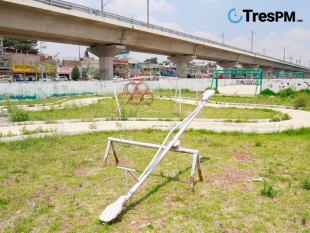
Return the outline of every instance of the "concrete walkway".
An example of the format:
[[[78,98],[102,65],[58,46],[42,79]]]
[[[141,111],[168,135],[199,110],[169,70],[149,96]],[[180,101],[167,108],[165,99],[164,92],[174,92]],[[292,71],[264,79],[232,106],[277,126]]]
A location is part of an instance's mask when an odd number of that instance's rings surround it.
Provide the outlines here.
[[[94,119],[94,122],[79,122],[79,120],[69,120],[55,121],[58,123],[52,124],[45,124],[45,122],[4,123],[0,124],[0,135],[7,135],[4,137],[0,138],[0,141],[4,141],[21,140],[29,136],[22,135],[22,130],[35,130],[39,127],[45,130],[49,130],[50,133],[31,135],[29,137],[37,137],[54,134],[74,134],[98,131],[109,131],[126,130],[152,128],[155,129],[168,130],[173,126],[179,122],[177,121],[164,121],[148,119],[148,120],[139,121],[132,119],[125,121],[107,121],[104,119]],[[257,133],[279,132],[288,129],[295,129],[303,127],[310,127],[310,112],[286,108],[279,106],[242,105],[232,104],[221,104],[207,103],[206,106],[222,108],[234,107],[241,108],[269,108],[284,113],[288,113],[292,118],[291,120],[276,122],[272,122],[260,120],[256,123],[235,123],[225,122],[221,119],[202,119],[196,118],[188,128],[199,129],[213,130],[218,132],[225,131],[258,132]],[[188,104],[196,104],[196,100],[187,100],[185,99],[181,102]],[[91,100],[91,98],[86,101],[91,104],[98,99]],[[15,136],[8,137],[10,134]],[[81,100],[75,100],[80,103]]]

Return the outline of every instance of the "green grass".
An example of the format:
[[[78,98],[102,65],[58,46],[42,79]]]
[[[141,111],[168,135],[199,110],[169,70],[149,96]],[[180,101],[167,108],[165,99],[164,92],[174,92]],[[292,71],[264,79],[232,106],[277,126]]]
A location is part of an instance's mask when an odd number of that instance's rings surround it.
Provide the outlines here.
[[[70,136],[57,136],[41,138],[35,138],[0,144],[0,194],[0,232],[160,232],[308,232],[310,227],[310,206],[309,191],[304,187],[305,181],[308,187],[308,179],[310,172],[310,128],[303,128],[299,130],[288,130],[281,133],[264,134],[232,132],[217,133],[204,130],[188,130],[181,136],[182,147],[199,150],[204,181],[199,181],[195,173],[194,193],[188,192],[192,156],[186,154],[168,153],[151,175],[129,201],[119,216],[113,224],[101,224],[98,218],[103,209],[125,193],[124,172],[116,168],[110,150],[107,166],[103,167],[103,157],[108,137],[133,136],[133,140],[146,142],[161,143],[167,132],[148,129],[140,131],[101,132]],[[129,167],[137,170],[136,175],[140,174],[157,151],[115,143],[121,166]],[[252,178],[262,177],[268,186],[277,192],[273,198],[261,195],[261,191],[264,187],[264,182],[252,182]],[[139,230],[139,225],[151,223],[151,226]],[[129,176],[130,188],[135,181]]]
[[[29,107],[32,107],[36,105],[36,104],[40,104],[44,106],[46,105],[53,104],[60,104],[65,101],[83,98],[91,98],[95,96],[91,95],[70,95],[72,96],[58,97],[54,97],[43,99],[25,100],[10,100],[10,104],[13,105],[25,105]],[[0,101],[0,106],[7,106],[6,99],[2,101]],[[107,96],[113,96],[111,95],[104,95]]]
[[[174,114],[174,100],[154,99],[153,103],[149,106],[126,104],[122,105],[123,113],[121,117],[119,115],[116,104],[114,99],[105,99],[99,101],[97,103],[86,106],[76,105],[67,106],[63,109],[57,109],[53,108],[49,110],[44,110],[36,112],[30,111],[26,111],[28,121],[51,121],[63,119],[82,119],[105,118],[112,120],[122,118],[120,119],[137,118],[183,118],[193,111],[196,105],[182,104],[182,115],[177,114],[178,110]],[[216,119],[220,118],[227,119],[238,119],[242,121],[247,121],[250,119],[270,119],[277,115],[281,114],[277,111],[266,109],[238,109],[234,107],[226,108],[220,108],[206,107],[199,113],[198,118],[209,118]]]
[[[281,93],[275,93],[267,89],[262,93],[254,97],[240,96],[231,96],[219,95],[213,96],[211,101],[219,103],[224,102],[228,103],[251,104],[277,105],[281,105],[286,106],[298,108],[302,107],[305,110],[310,111],[310,90],[303,90],[295,92],[290,89],[284,89],[279,92]]]

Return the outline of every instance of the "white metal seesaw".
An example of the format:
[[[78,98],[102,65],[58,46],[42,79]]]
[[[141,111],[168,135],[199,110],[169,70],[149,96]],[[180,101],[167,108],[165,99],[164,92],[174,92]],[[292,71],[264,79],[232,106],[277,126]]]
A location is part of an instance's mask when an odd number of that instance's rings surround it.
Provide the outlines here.
[[[158,164],[169,151],[174,151],[193,154],[193,160],[190,183],[190,190],[193,185],[193,178],[196,165],[198,166],[198,172],[201,180],[202,180],[202,176],[200,168],[199,155],[198,150],[193,150],[181,148],[180,145],[179,138],[207,102],[208,100],[215,92],[214,90],[208,90],[203,93],[202,102],[194,111],[181,122],[171,129],[165,139],[161,145],[147,143],[135,142],[131,140],[118,139],[112,138],[108,138],[108,145],[105,152],[104,161],[107,161],[108,152],[111,144],[116,163],[118,163],[117,157],[113,142],[120,142],[140,146],[144,146],[158,149],[152,160],[140,176],[137,178],[133,173],[135,170],[129,168],[119,167],[118,168],[125,170],[126,178],[126,195],[121,196],[113,203],[107,206],[101,214],[99,218],[102,222],[110,222],[115,219],[122,210],[122,209],[125,204],[138,189],[155,168]],[[137,182],[128,192],[127,173],[133,176],[137,181]],[[168,139],[177,128],[181,127],[177,133],[167,145],[165,145]]]

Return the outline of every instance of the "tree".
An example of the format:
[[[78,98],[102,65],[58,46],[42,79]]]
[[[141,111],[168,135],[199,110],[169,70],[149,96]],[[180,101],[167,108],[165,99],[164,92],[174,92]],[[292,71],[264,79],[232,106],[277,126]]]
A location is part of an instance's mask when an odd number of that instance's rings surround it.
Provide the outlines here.
[[[78,65],[75,65],[72,70],[71,72],[71,76],[74,81],[76,81],[79,77],[80,76],[78,67],[76,66]]]
[[[37,45],[37,41],[35,40],[33,40],[17,39],[13,38],[5,37],[3,40],[3,46],[9,48],[25,50],[33,51],[37,52],[39,50],[35,48]]]
[[[156,64],[158,64],[158,60],[157,57],[152,57],[154,58],[147,59],[143,62],[145,63]]]

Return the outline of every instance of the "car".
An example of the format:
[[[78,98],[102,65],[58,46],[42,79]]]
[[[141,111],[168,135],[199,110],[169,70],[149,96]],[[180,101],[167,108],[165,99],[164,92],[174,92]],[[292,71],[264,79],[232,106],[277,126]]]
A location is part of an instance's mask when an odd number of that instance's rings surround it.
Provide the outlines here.
[[[65,76],[58,76],[56,79],[56,81],[68,81],[68,78]]]
[[[39,79],[39,81],[52,81],[52,77],[50,76],[46,76],[46,77]]]
[[[122,79],[118,76],[113,76],[113,80]]]
[[[3,75],[1,76],[0,77],[0,82],[12,82],[13,81],[13,77],[9,75]]]

